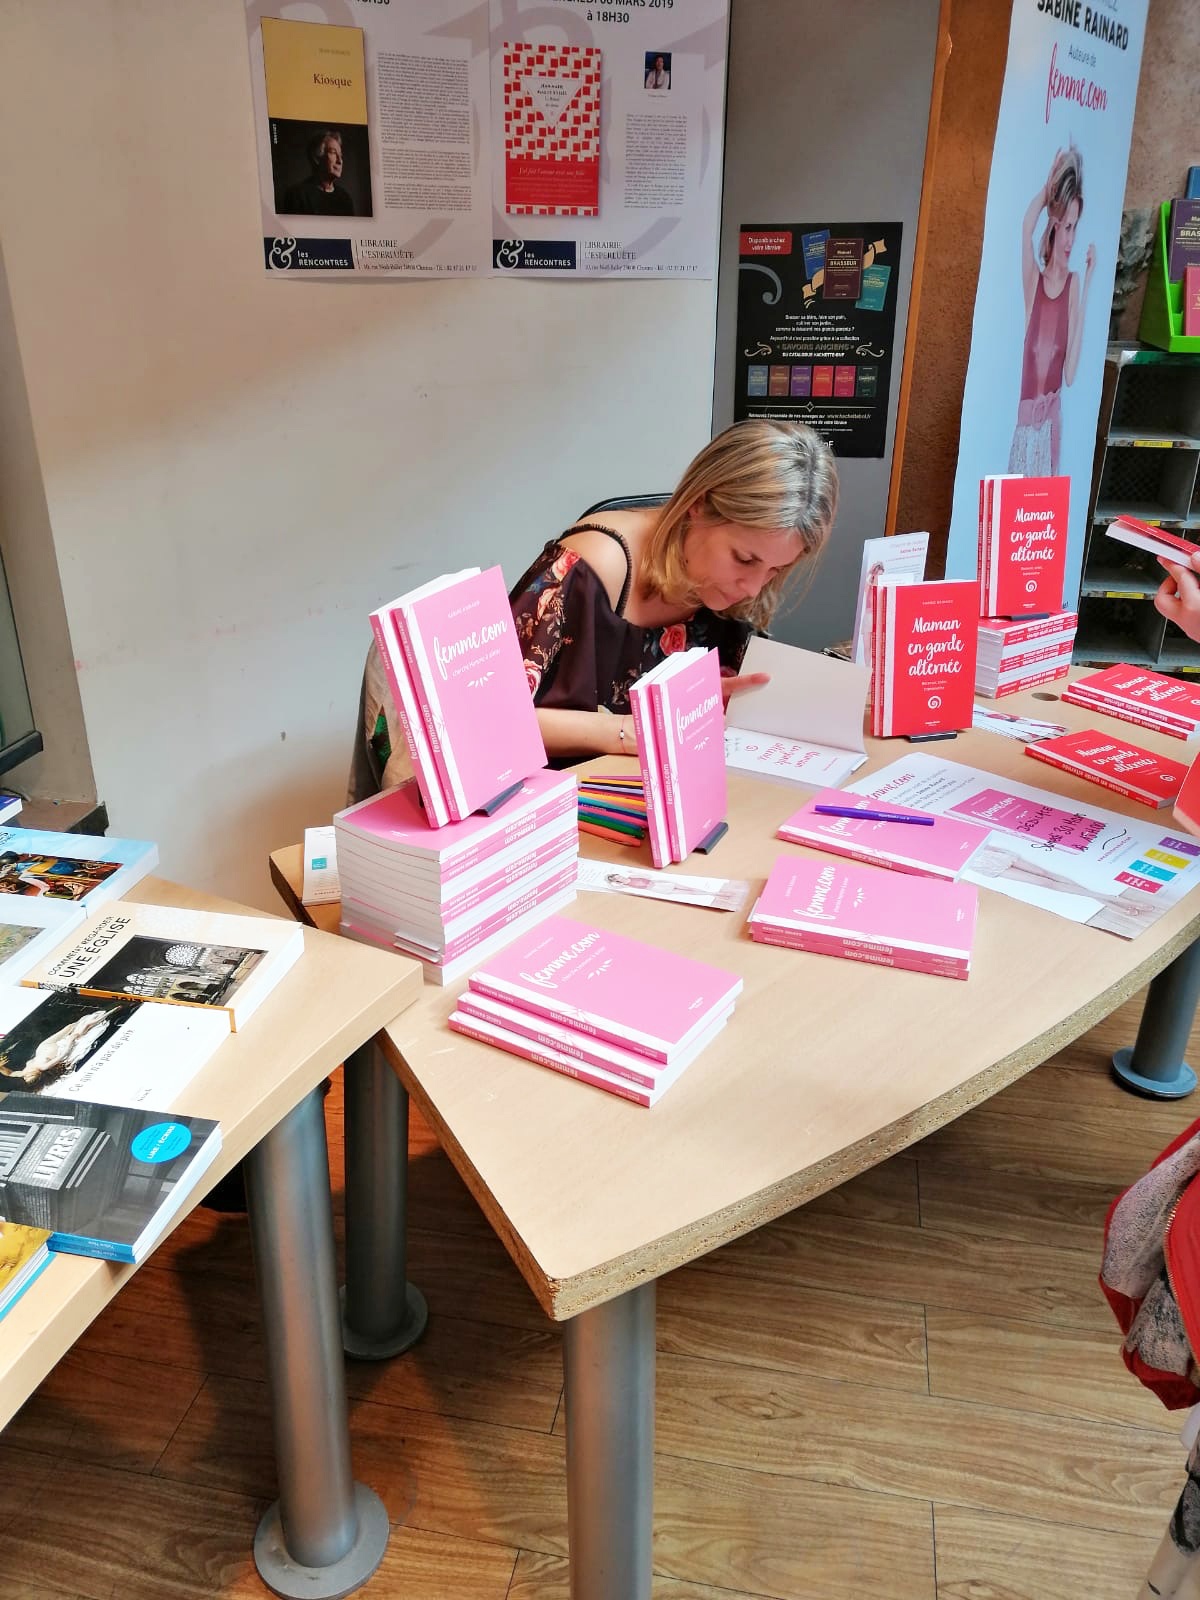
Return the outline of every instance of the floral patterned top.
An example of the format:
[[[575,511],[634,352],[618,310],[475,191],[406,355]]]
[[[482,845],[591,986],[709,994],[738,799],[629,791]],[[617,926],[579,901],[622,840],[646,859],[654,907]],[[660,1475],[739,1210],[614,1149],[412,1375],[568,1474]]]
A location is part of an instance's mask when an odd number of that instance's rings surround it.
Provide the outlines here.
[[[662,627],[641,627],[623,616],[629,585],[628,577],[615,609],[603,582],[580,554],[552,540],[510,592],[510,600],[531,692],[538,707],[591,710],[603,707],[618,715],[630,712],[629,687],[666,656],[693,647],[717,648],[723,676],[737,675],[752,628],[748,623],[725,617],[701,607],[685,620]],[[615,531],[590,523],[582,526],[606,533],[622,545],[629,562],[628,547]]]

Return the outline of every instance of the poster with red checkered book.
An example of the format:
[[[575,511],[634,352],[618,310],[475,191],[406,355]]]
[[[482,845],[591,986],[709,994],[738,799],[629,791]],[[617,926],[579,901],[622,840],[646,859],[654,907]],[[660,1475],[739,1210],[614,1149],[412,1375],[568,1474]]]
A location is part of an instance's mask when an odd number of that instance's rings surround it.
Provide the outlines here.
[[[503,48],[505,179],[505,211],[514,215],[591,217],[598,215],[600,182],[601,51],[598,47],[505,41]]]

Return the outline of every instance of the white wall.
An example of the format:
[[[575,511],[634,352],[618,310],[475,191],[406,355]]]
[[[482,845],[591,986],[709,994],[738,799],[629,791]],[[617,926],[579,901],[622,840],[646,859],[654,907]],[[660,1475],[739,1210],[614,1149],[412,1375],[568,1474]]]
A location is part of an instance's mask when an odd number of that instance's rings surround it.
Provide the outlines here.
[[[13,308],[96,780],[116,833],[159,839],[166,874],[271,908],[265,855],[341,805],[370,608],[453,564],[500,561],[509,580],[586,503],[605,494],[667,486],[709,434],[714,297],[711,284],[329,283],[268,279],[262,270],[245,22],[236,0],[6,0],[0,34],[8,69],[0,113],[0,207]]]

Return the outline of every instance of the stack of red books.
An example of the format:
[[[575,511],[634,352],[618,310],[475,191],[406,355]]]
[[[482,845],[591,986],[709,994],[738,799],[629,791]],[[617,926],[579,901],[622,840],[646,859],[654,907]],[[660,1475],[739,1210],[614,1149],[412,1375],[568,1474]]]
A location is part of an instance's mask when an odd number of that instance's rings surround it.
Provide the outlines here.
[[[1118,664],[1076,680],[1063,692],[1063,699],[1104,713],[1115,718],[1145,726],[1179,739],[1189,741],[1200,737],[1200,687],[1147,669]]]
[[[986,698],[999,698],[1065,676],[1069,669],[1078,620],[1077,612],[1059,611],[1049,617],[1035,621],[1011,620],[999,617],[984,617],[979,622],[975,693]]]

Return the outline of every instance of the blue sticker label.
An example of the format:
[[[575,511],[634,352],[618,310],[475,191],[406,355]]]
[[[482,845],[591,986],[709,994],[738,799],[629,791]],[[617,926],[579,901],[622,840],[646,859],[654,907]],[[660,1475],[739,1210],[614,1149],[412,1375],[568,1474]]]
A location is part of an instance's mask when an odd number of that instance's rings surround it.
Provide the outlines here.
[[[1145,860],[1140,859],[1132,864],[1130,870],[1139,873],[1148,878],[1164,882],[1170,881],[1176,874],[1169,870],[1155,865]]]
[[[186,1125],[173,1121],[166,1121],[150,1125],[135,1136],[131,1145],[132,1154],[137,1160],[147,1163],[161,1163],[169,1161],[186,1151],[192,1142],[192,1134]]]
[[[311,865],[314,870],[325,870],[328,864],[327,857],[322,856],[312,858]]]

